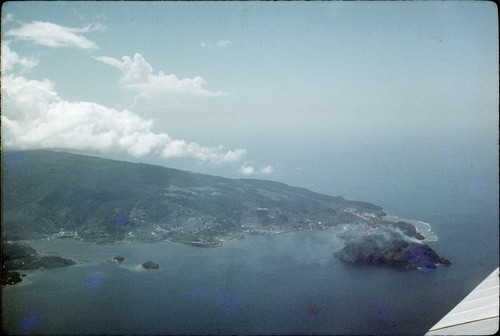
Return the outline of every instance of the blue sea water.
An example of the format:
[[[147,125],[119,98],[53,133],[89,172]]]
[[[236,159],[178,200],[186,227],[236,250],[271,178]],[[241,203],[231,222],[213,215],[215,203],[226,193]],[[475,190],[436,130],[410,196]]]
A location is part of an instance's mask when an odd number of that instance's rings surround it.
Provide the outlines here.
[[[198,248],[176,243],[132,243],[97,245],[66,239],[34,242],[32,246],[41,253],[54,251],[78,261],[77,265],[63,269],[31,271],[22,284],[2,289],[2,329],[13,334],[292,334],[423,334],[498,265],[498,228],[494,212],[463,212],[453,217],[448,214],[433,214],[424,219],[434,225],[440,239],[428,243],[444,256],[452,260],[453,265],[428,271],[415,271],[372,266],[359,266],[343,263],[332,255],[335,230],[310,231],[268,236],[251,235],[241,240],[230,241],[218,248]],[[139,265],[148,259],[160,263],[160,269],[146,271]],[[106,260],[117,255],[125,256],[123,264],[111,264]]]

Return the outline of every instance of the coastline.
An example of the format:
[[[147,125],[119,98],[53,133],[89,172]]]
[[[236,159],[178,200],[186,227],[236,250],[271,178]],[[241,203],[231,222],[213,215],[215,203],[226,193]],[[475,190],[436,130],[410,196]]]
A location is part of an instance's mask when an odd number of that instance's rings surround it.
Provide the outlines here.
[[[432,227],[429,223],[417,220],[415,220],[399,217],[395,215],[389,214],[385,214],[387,215],[381,217],[381,219],[391,222],[397,223],[398,221],[402,221],[410,224],[414,226],[418,233],[419,233],[425,237],[424,242],[431,242],[438,241],[438,235],[432,231]]]

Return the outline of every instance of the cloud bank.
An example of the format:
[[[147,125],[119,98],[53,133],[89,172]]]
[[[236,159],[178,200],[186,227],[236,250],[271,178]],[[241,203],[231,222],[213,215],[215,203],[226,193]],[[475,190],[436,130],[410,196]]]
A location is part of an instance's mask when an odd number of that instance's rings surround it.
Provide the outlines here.
[[[215,163],[237,162],[247,154],[245,149],[225,150],[222,146],[208,147],[192,142],[171,138],[167,133],[155,133],[151,131],[153,124],[152,120],[145,120],[133,112],[126,110],[121,111],[91,102],[74,101],[72,102],[62,99],[54,88],[53,83],[48,80],[30,80],[24,77],[10,74],[3,76],[2,95],[2,138],[3,146],[8,149],[19,149],[52,148],[104,153],[113,151],[124,152],[136,157],[155,154],[163,158],[190,157],[200,161]]]
[[[226,95],[226,93],[219,91],[213,91],[203,88],[206,82],[200,75],[193,78],[179,78],[174,74],[165,74],[162,70],[154,75],[152,66],[147,62],[141,54],[137,53],[131,58],[128,56],[123,56],[121,61],[112,57],[102,56],[94,57],[95,60],[119,69],[122,73],[121,80],[121,84],[125,87],[129,88],[138,93],[141,97],[152,98],[171,93],[180,93],[203,97],[213,97]]]
[[[94,42],[81,35],[93,31],[103,28],[100,24],[96,24],[88,25],[83,28],[73,28],[62,26],[50,22],[34,21],[33,22],[21,24],[21,27],[8,30],[5,34],[18,40],[27,41],[40,45],[56,48],[61,47],[75,47],[83,49],[98,49],[98,45]]]

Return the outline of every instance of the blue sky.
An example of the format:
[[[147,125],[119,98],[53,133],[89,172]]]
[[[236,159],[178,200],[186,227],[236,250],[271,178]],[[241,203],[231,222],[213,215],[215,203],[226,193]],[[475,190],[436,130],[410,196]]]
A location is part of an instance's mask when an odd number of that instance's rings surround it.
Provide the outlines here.
[[[402,157],[396,166],[409,171],[419,162],[459,162],[462,166],[498,167],[498,55],[497,10],[493,2],[446,2],[239,2],[235,3],[123,2],[11,2],[2,6],[2,146],[9,149],[58,148],[128,160],[148,162],[231,177],[253,177],[275,179],[297,185],[322,186],[319,176],[329,171],[351,176],[351,184],[358,178],[364,183],[389,171],[391,159]],[[329,182],[342,190],[340,177]]]

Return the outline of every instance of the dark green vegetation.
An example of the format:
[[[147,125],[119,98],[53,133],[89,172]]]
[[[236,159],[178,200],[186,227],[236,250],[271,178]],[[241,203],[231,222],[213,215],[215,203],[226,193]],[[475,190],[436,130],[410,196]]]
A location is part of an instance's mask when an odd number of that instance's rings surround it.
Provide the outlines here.
[[[2,242],[2,285],[11,285],[22,281],[19,273],[14,270],[24,270],[47,269],[70,266],[76,263],[72,260],[63,258],[56,255],[40,255],[32,248],[24,244],[7,242]]]
[[[157,269],[159,268],[159,264],[156,263],[152,261],[147,261],[141,265],[146,269]]]
[[[59,238],[75,238],[90,242],[104,243],[120,241],[175,241],[198,246],[216,246],[229,239],[241,238],[248,233],[271,234],[302,230],[323,229],[341,224],[363,224],[373,227],[396,228],[408,236],[423,240],[413,225],[403,222],[393,223],[382,219],[385,214],[381,207],[366,202],[348,201],[341,197],[333,197],[277,182],[251,179],[231,179],[194,173],[152,165],[124,162],[62,152],[37,150],[2,153],[2,190],[3,240],[35,239],[44,237]]]
[[[60,237],[78,237],[86,241],[101,242],[110,242],[118,240],[141,240],[145,241],[168,240],[190,243],[194,245],[217,244],[222,240],[239,237],[245,232],[268,233],[330,227],[341,223],[368,222],[378,221],[384,213],[382,208],[368,203],[348,201],[340,197],[332,197],[276,182],[247,179],[236,180],[188,172],[157,166],[123,162],[61,152],[39,151],[4,152],[3,159],[3,218],[4,240],[29,239],[56,234]]]
[[[20,273],[13,271],[2,270],[1,285],[4,286],[9,285],[13,285],[18,283],[22,281],[22,279]]]

